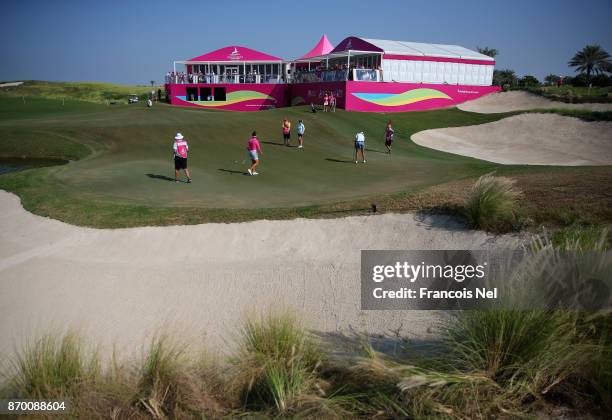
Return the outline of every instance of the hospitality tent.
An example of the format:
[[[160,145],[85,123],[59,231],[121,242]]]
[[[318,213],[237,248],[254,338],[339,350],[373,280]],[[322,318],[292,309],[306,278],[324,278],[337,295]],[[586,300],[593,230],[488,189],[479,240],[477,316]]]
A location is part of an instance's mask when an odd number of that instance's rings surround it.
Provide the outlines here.
[[[458,45],[449,45],[373,39],[354,37],[348,37],[335,47],[324,59],[329,60],[345,59],[347,64],[363,63],[364,57],[379,58],[368,62],[380,63],[382,68],[384,81],[419,83],[431,83],[490,86],[492,82],[495,59]]]
[[[237,79],[247,74],[257,74],[258,77],[263,77],[265,81],[271,82],[278,81],[282,73],[282,66],[284,62],[282,58],[274,56],[242,46],[229,46],[183,61],[174,61],[176,73],[176,63],[187,65],[187,73],[204,73],[220,75],[230,74]]]
[[[327,37],[325,33],[320,39],[318,43],[307,53],[295,61],[305,61],[311,58],[318,57],[322,56],[331,52],[334,48],[330,41],[329,41]]]
[[[295,68],[306,68],[310,69],[311,63],[318,63],[325,60],[325,56],[333,50],[333,46],[325,34],[323,34],[317,44],[308,52],[299,58],[293,61],[292,64]]]

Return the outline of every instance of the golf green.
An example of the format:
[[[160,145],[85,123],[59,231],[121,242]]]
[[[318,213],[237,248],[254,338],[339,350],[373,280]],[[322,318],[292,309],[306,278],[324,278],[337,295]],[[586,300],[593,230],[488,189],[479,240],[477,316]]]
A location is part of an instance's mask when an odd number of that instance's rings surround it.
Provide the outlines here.
[[[415,191],[425,187],[467,177],[477,176],[495,168],[494,164],[431,150],[415,145],[409,138],[414,132],[430,128],[480,124],[500,119],[506,115],[479,115],[454,109],[398,114],[350,113],[340,110],[334,113],[311,113],[307,107],[296,107],[260,112],[245,113],[191,109],[159,104],[148,110],[143,104],[125,105],[105,105],[55,99],[0,97],[0,157],[36,157],[73,159],[68,165],[9,174],[0,177],[0,187],[19,194],[27,207],[36,212],[80,224],[95,224],[96,212],[104,211],[109,219],[99,225],[112,226],[113,213],[132,212],[135,218],[146,218],[162,208],[164,220],[151,220],[152,224],[166,224],[179,209],[211,209],[246,212],[256,209],[287,209],[321,205],[403,191]],[[190,146],[189,166],[194,180],[192,184],[174,182],[172,145],[175,132],[182,132]],[[245,174],[249,164],[246,145],[252,130],[256,130],[264,151],[258,176],[252,177]],[[288,117],[295,127],[301,118],[306,126],[305,147],[298,150],[296,134],[292,132],[292,147],[282,146],[281,124],[283,117]],[[365,131],[367,163],[354,164],[353,138],[357,131]],[[386,154],[383,137],[386,120],[392,120],[396,133],[392,154]],[[255,213],[241,219],[268,217],[266,212]],[[143,224],[141,220],[117,225]],[[206,217],[197,217],[191,222],[206,221]]]

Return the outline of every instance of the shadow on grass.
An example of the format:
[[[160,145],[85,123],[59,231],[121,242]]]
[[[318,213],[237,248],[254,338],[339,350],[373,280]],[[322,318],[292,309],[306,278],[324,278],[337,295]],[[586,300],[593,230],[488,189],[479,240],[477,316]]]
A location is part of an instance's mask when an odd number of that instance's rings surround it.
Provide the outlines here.
[[[219,168],[218,171],[225,172],[232,174],[237,174],[248,175],[248,172],[244,171],[237,170],[225,169]]]
[[[263,144],[269,144],[273,146],[277,146],[292,147],[298,147],[291,144],[289,146],[285,146],[285,143],[277,143],[273,141],[262,141]]]
[[[274,142],[270,141],[261,141],[261,143],[271,145],[278,146],[293,147],[297,147],[292,145],[286,146],[285,145],[285,144],[281,142],[281,143]]]
[[[153,179],[157,179],[166,181],[170,181],[174,182],[175,180],[174,178],[163,175],[147,173],[146,176]]]
[[[339,163],[354,163],[354,160],[348,159],[341,159],[329,158],[325,158],[326,161],[334,162]]]

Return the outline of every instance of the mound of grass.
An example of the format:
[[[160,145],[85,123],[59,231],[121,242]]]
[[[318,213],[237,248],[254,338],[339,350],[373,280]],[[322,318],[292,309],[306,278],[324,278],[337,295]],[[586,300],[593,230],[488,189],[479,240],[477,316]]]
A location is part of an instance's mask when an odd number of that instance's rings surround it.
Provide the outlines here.
[[[251,317],[244,322],[240,338],[240,350],[236,358],[236,372],[233,380],[236,388],[247,408],[259,408],[267,409],[274,407],[279,413],[285,413],[299,406],[304,396],[312,393],[316,382],[316,373],[321,360],[321,352],[315,341],[294,316],[287,312],[285,313],[271,313],[264,317]]]
[[[92,384],[97,380],[100,370],[100,364],[97,352],[87,348],[83,339],[74,332],[68,332],[63,335],[47,334],[27,345],[9,361],[9,370],[5,373],[6,379],[4,392],[12,397],[34,399],[56,399],[64,397],[75,397],[84,387]]]
[[[497,232],[503,232],[512,230],[516,221],[516,203],[520,193],[514,186],[514,181],[509,178],[503,177],[496,177],[491,174],[487,174],[480,177],[472,188],[465,207],[466,215],[471,228],[482,229]]]
[[[187,357],[187,345],[173,338],[167,334],[159,334],[152,339],[141,360],[135,384],[134,406],[153,418],[184,417],[192,417],[202,413],[209,414],[216,411],[217,405],[209,395],[202,378],[197,378],[197,370],[192,360]]]
[[[538,378],[537,388],[533,389],[533,393],[546,392],[547,387],[579,372],[586,364],[585,356],[589,354],[588,347],[582,346],[578,343],[575,327],[577,321],[575,315],[563,311],[521,310],[479,310],[465,312],[454,318],[446,328],[447,347],[451,350],[454,363],[469,371],[481,371],[501,385],[517,384],[529,377]]]

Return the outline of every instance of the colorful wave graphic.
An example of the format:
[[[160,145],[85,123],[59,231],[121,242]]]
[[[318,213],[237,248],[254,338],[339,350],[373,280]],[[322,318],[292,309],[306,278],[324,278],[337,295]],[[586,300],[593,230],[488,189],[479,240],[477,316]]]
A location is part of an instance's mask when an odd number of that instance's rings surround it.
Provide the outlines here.
[[[419,88],[406,91],[398,94],[388,93],[352,93],[352,95],[364,101],[378,105],[391,107],[396,106],[401,106],[432,99],[440,99],[453,100],[452,98],[439,90],[427,88]]]
[[[261,92],[246,90],[237,91],[226,93],[226,101],[200,101],[202,100],[193,101],[187,100],[185,96],[176,96],[178,99],[201,106],[212,107],[218,107],[230,105],[253,100],[260,100],[276,102],[274,97]]]

